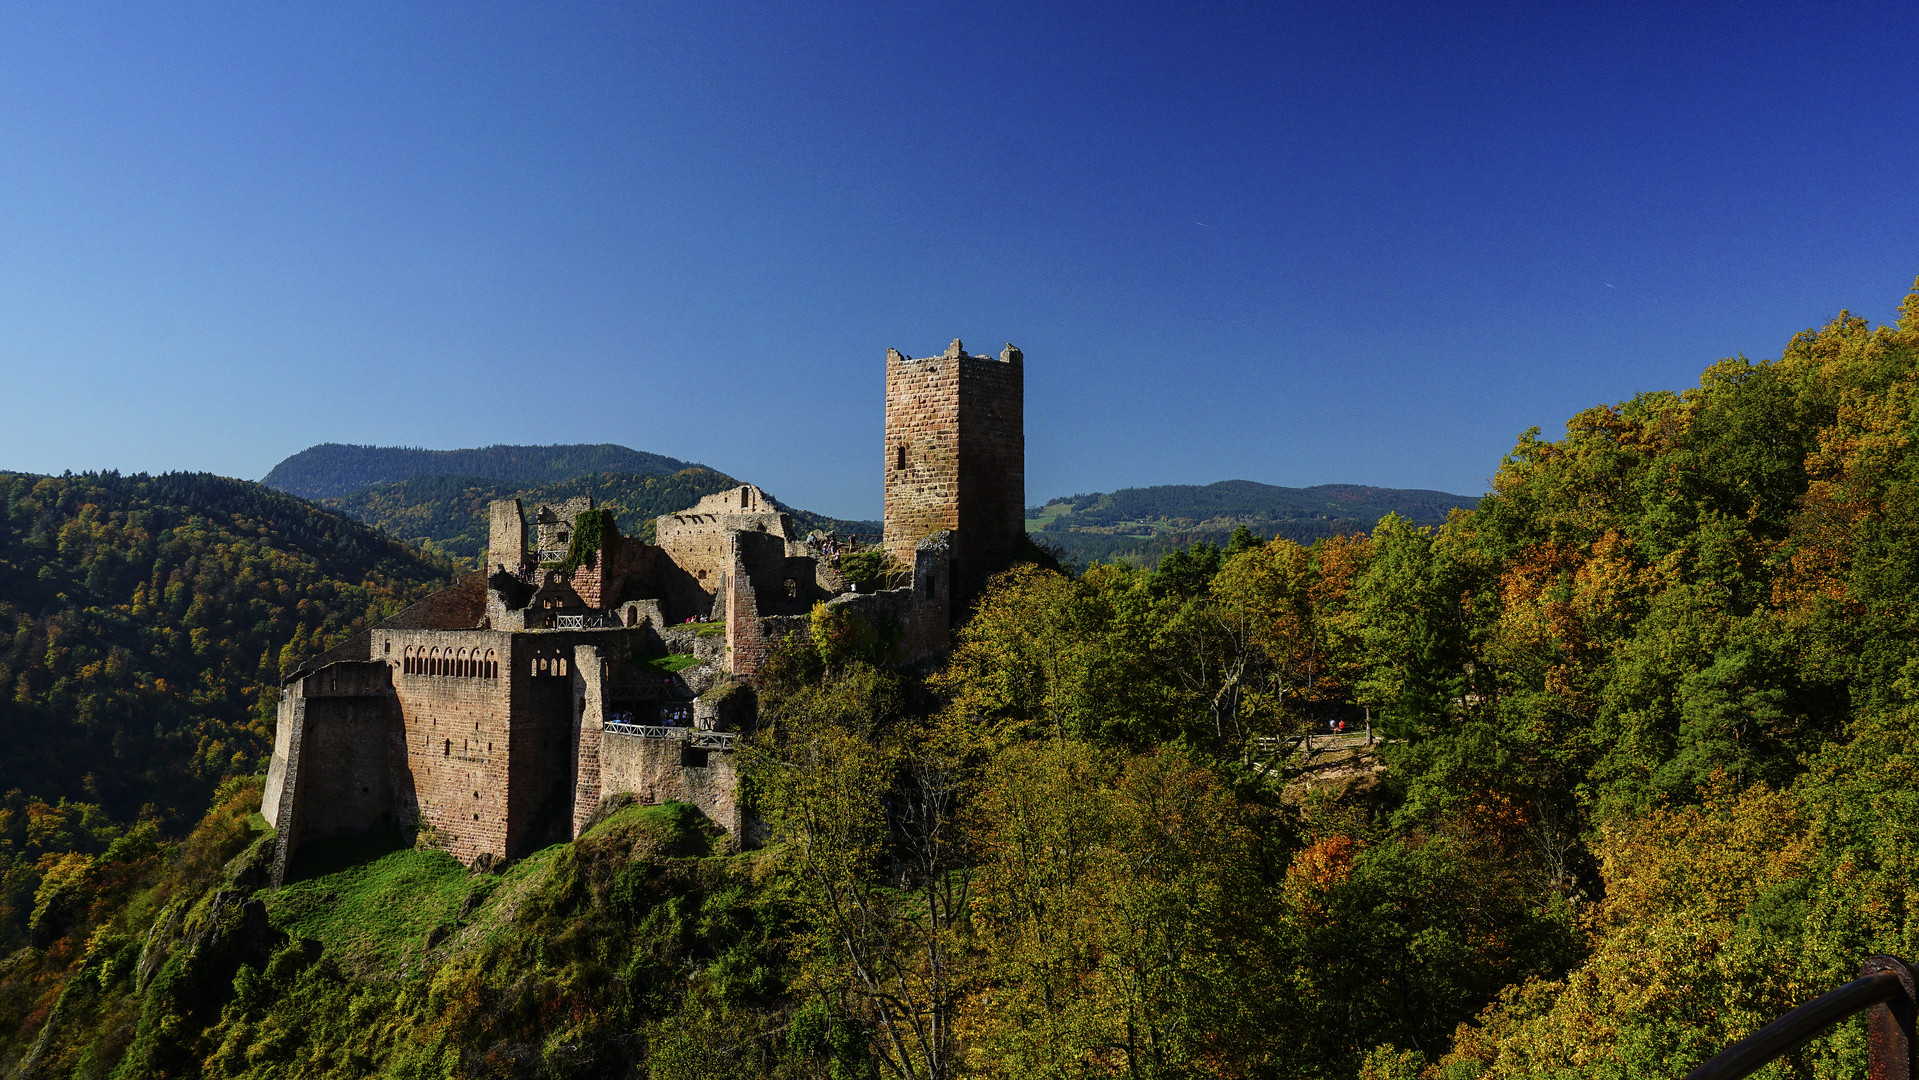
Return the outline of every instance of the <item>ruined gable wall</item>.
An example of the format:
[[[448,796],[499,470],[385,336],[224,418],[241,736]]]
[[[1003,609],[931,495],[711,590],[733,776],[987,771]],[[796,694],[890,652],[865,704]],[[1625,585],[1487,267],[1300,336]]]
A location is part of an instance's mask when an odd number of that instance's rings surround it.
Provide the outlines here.
[[[518,499],[495,500],[489,504],[489,543],[487,559],[483,569],[490,573],[502,568],[510,572],[518,572],[525,563],[525,522],[521,505]]]
[[[705,615],[714,611],[714,600],[722,577],[730,563],[726,530],[717,515],[688,513],[661,515],[656,522],[656,540],[663,557],[655,576],[668,619],[677,623],[692,615]]]

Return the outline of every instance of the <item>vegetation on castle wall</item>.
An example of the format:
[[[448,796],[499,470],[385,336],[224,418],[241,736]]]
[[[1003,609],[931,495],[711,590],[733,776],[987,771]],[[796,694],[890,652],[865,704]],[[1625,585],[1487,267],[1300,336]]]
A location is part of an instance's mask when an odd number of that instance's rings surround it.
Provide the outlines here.
[[[568,574],[599,558],[614,529],[611,511],[602,509],[581,511],[575,518],[566,555],[557,568]]]

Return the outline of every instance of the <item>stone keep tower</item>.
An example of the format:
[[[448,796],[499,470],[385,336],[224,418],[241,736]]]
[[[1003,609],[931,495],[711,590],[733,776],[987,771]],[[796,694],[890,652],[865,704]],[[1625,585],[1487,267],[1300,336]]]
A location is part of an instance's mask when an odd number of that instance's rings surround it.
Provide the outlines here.
[[[1011,564],[1024,543],[1023,354],[1009,343],[998,358],[967,355],[956,338],[942,355],[915,359],[890,348],[887,353],[884,512],[884,548],[904,565],[913,566],[915,544],[936,531],[952,530],[953,619],[964,617],[968,603],[982,591],[987,577]]]

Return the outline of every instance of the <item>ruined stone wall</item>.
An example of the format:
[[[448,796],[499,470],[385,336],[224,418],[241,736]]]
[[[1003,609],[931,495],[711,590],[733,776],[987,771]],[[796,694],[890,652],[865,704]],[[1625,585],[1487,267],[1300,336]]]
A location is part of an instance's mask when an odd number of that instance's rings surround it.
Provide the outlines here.
[[[506,837],[506,855],[517,858],[542,845],[567,838],[573,802],[572,782],[575,760],[573,733],[578,704],[573,655],[585,634],[542,634],[517,636],[512,686],[511,753],[507,790],[509,830]]]
[[[578,597],[587,607],[602,608],[611,600],[608,587],[610,577],[615,588],[618,584],[617,578],[609,573],[611,560],[606,549],[602,548],[573,570],[568,579]]]
[[[736,839],[743,836],[743,819],[738,800],[738,776],[733,752],[714,750],[689,750],[681,739],[657,739],[606,732],[601,747],[600,777],[604,793],[629,792],[642,803],[691,802]]]
[[[679,622],[690,616],[704,616],[714,612],[716,595],[722,578],[730,563],[726,529],[714,515],[683,513],[663,515],[656,521],[656,542],[664,557],[655,575],[668,621]]]
[[[952,557],[953,533],[939,532],[922,539],[916,547],[912,564],[913,576],[910,586],[913,602],[902,621],[904,660],[912,664],[943,655],[950,651],[953,608],[959,595],[959,586],[955,579]]]
[[[391,735],[399,720],[385,664],[366,661],[341,661],[326,666],[284,688],[280,704],[275,750],[261,812],[278,829],[273,875],[277,884],[295,852],[305,842],[365,831],[391,819],[394,807],[389,756]]]
[[[610,664],[601,648],[581,643],[574,651],[575,712],[573,726],[573,778],[569,837],[578,838],[602,799],[601,752],[604,730]]]
[[[577,496],[556,504],[541,504],[535,511],[534,520],[536,543],[536,559],[540,562],[557,562],[564,559],[569,546],[575,520],[581,513],[595,508],[592,496]]]
[[[503,568],[509,572],[518,572],[525,564],[525,520],[520,502],[516,499],[494,500],[489,505],[489,545],[486,565],[482,568],[490,573]]]
[[[803,555],[809,550],[793,533],[791,520],[763,493],[749,484],[702,498],[693,508],[656,519],[655,537],[659,552],[652,577],[671,621],[723,612],[725,601],[719,594],[721,577],[731,569],[730,533],[748,532],[777,537],[789,555]]]
[[[728,672],[742,679],[750,679],[771,646],[762,637],[756,593],[749,574],[729,571],[723,584],[726,653],[723,666]]]

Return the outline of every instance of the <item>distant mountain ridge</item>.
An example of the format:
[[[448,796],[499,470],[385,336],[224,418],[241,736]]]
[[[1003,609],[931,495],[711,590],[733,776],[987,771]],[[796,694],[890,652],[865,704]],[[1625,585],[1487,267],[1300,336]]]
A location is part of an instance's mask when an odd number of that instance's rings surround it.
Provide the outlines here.
[[[261,482],[267,486],[315,501],[343,497],[379,484],[403,481],[422,476],[458,476],[503,481],[526,487],[555,483],[586,475],[609,472],[669,477],[696,464],[615,444],[495,445],[482,448],[447,450],[327,443],[307,448],[278,463]]]
[[[1379,519],[1393,512],[1419,525],[1438,525],[1453,508],[1473,508],[1480,498],[1424,489],[1396,489],[1338,484],[1291,488],[1240,480],[1228,480],[1206,485],[1164,485],[1064,497],[1027,510],[1027,529],[1035,538],[1059,550],[1071,564],[1124,557],[1153,562],[1167,551],[1201,541],[1221,542],[1241,525],[1266,538],[1284,536],[1304,544],[1329,536],[1371,531]]]

